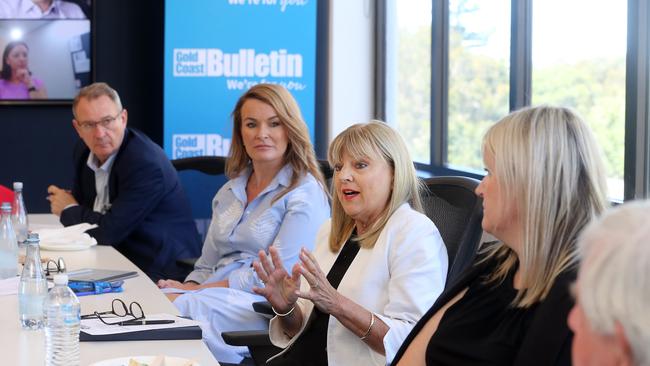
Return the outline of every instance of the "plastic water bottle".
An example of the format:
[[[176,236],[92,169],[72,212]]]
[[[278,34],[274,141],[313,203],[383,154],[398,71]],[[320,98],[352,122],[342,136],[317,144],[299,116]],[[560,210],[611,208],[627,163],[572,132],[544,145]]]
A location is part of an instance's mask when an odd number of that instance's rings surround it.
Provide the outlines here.
[[[39,247],[39,238],[37,233],[30,233],[26,241],[26,255],[24,267],[21,275],[18,294],[19,302],[19,315],[22,328],[35,330],[43,328],[43,318],[44,314],[43,307],[44,301],[47,294],[47,282],[42,268]]]
[[[58,274],[53,276],[55,287],[50,290],[45,302],[45,326],[46,348],[46,366],[80,366],[79,338],[80,326],[80,304],[78,298],[67,285],[69,277],[65,274]]]
[[[11,204],[8,202],[3,202],[0,206],[1,215],[0,228],[0,279],[10,278],[16,276],[17,272],[17,245],[16,238],[12,224],[11,215]]]
[[[24,201],[22,192],[23,188],[23,182],[14,182],[13,185],[14,192],[13,213],[12,219],[13,219],[14,230],[15,230],[18,243],[23,243],[27,239],[28,229],[28,219],[26,207]]]

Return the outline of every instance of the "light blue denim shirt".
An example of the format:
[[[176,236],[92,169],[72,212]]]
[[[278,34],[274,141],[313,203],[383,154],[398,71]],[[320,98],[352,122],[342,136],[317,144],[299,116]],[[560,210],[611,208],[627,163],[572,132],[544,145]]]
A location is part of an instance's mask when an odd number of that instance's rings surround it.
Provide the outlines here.
[[[270,184],[247,206],[246,184],[251,173],[250,168],[240,176],[227,182],[217,193],[212,202],[213,215],[200,258],[196,263],[194,271],[185,279],[202,283],[215,282],[228,278],[230,288],[252,292],[252,286],[262,286],[252,267],[252,263],[257,257],[258,250],[268,250],[270,245],[275,245],[278,250],[286,269],[290,272],[293,265],[297,262],[301,246],[313,250],[318,229],[325,220],[330,217],[330,208],[327,196],[320,184],[312,175],[308,174],[301,179],[296,187],[276,201],[272,203],[273,199],[291,183],[292,167],[287,164],[276,175]]]

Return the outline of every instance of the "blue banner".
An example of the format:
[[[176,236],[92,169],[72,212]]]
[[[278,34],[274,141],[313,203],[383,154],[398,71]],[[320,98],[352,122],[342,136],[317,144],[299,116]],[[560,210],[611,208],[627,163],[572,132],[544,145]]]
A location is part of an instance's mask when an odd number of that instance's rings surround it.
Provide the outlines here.
[[[171,159],[195,156],[210,155],[224,156],[228,154],[232,130],[231,113],[238,98],[249,88],[258,83],[278,83],[284,85],[296,99],[314,139],[317,0],[167,0],[165,5],[164,104],[164,148]]]

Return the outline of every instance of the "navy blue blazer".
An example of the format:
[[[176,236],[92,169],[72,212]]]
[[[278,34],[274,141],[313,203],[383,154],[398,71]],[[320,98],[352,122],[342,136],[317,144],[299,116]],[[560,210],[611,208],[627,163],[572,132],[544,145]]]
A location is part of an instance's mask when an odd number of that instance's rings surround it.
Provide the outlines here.
[[[127,128],[121,145],[113,163],[109,178],[109,200],[112,207],[104,214],[93,211],[96,194],[94,172],[86,165],[90,151],[81,139],[77,144],[73,154],[75,169],[75,174],[72,193],[80,205],[67,208],[62,212],[60,220],[64,227],[85,222],[99,225],[87,232],[101,244],[113,246],[146,273],[154,281],[161,278],[170,278],[182,281],[187,274],[188,270],[178,266],[175,261],[182,258],[197,257],[201,254],[201,241],[191,214],[191,208],[180,182],[176,171],[161,148],[141,132]]]

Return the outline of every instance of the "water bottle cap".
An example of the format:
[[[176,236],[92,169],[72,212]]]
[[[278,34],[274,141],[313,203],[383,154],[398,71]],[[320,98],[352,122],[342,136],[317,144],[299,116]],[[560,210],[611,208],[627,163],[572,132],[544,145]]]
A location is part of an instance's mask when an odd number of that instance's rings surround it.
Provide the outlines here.
[[[10,202],[2,202],[2,204],[0,206],[0,210],[3,212],[11,212],[12,210],[12,206]]]
[[[13,189],[16,190],[22,190],[23,188],[23,182],[14,182],[13,185]]]
[[[53,275],[53,281],[55,285],[67,285],[68,281],[68,275],[66,274],[57,274]]]
[[[37,233],[29,233],[27,237],[26,242],[30,242],[34,243],[34,242],[38,243],[40,241],[39,234]]]

